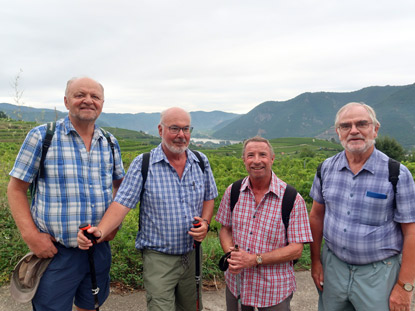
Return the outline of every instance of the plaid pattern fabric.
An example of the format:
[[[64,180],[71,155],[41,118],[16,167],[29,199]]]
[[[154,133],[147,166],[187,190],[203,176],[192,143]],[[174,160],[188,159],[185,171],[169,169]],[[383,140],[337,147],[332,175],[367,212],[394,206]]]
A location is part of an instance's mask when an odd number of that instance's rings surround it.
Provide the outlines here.
[[[192,226],[193,216],[201,216],[204,201],[213,200],[217,195],[217,189],[209,163],[206,156],[200,153],[205,163],[205,172],[203,173],[197,162],[197,157],[187,149],[187,159],[181,180],[162,150],[161,144],[156,148],[150,152],[150,160],[147,179],[144,188],[143,200],[140,204],[140,229],[137,236],[136,243],[136,249],[149,249],[169,254],[178,255],[187,253],[193,249],[193,240],[188,232]],[[141,168],[143,155],[139,155],[132,162],[125,178],[116,196],[115,201],[129,208],[135,208],[140,199],[142,184]]]
[[[113,161],[112,152],[107,140],[98,127],[95,128],[90,150],[88,153],[83,141],[74,128],[68,117],[56,122],[56,129],[44,163],[45,179],[38,179],[36,192],[31,205],[31,213],[35,223],[41,232],[46,232],[55,237],[57,241],[68,247],[77,247],[76,237],[80,223],[88,222],[93,225],[97,225],[108,207],[112,201],[112,181],[120,179],[125,175],[121,157],[120,149],[115,137],[110,136],[115,145],[115,172],[113,172]],[[20,150],[10,175],[26,182],[32,182],[38,172],[42,149],[43,140],[46,133],[46,125],[42,125],[32,129],[28,134]]]
[[[230,194],[231,186],[228,187],[223,197],[215,220],[226,226],[232,226],[233,242],[251,254],[264,253],[286,246],[287,242],[286,233],[281,214],[282,200],[286,187],[286,183],[279,179],[273,172],[268,192],[257,207],[248,176],[242,183],[239,199],[232,213],[230,211]],[[268,265],[263,265],[246,269],[240,274],[241,294],[242,303],[249,306],[264,307],[274,306],[288,297],[296,288],[293,266],[290,261],[282,264]],[[291,213],[288,230],[288,243],[305,243],[312,242],[312,238],[305,201],[298,193]],[[225,274],[226,282],[233,295],[237,296],[236,276],[226,271]]]
[[[350,169],[344,151],[326,160],[322,167],[323,191],[321,187],[320,182],[316,175],[309,195],[316,201],[325,205],[324,227],[323,234],[326,244],[340,259],[350,264],[366,264],[388,258],[401,252],[403,239],[399,223],[410,223],[415,222],[415,210],[413,206],[413,202],[415,195],[415,185],[411,174],[405,166],[401,165],[396,199],[397,209],[393,208],[394,191],[392,185],[389,181],[388,158],[385,154],[375,149],[358,174],[354,175]]]

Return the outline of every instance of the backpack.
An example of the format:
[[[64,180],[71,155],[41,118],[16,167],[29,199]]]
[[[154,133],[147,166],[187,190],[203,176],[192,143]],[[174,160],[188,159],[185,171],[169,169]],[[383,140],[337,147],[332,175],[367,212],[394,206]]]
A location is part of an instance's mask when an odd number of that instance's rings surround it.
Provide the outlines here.
[[[143,153],[142,167],[141,172],[143,181],[142,183],[142,187],[140,195],[140,204],[141,204],[143,196],[144,190],[144,185],[145,185],[148,173],[149,164],[150,158],[150,152],[145,152],[147,153]],[[195,150],[190,150],[189,148],[189,151],[193,152],[198,159],[199,160],[198,164],[204,174],[205,168],[205,166],[202,158],[200,154],[200,153]]]
[[[397,183],[399,179],[400,169],[400,162],[397,161],[391,158],[389,158],[388,162],[389,178],[389,182],[391,182],[393,187],[394,194],[395,194],[394,198],[394,202],[393,203],[395,209],[396,207],[396,199],[397,187]],[[317,177],[319,177],[321,189],[322,187],[322,180],[321,171],[322,165],[324,161],[318,165],[317,170]]]
[[[48,150],[50,146],[55,132],[56,126],[56,122],[47,122],[46,133],[42,147],[42,152],[38,172],[34,178],[30,186],[30,193],[33,199],[36,191],[36,184],[38,178],[44,178],[44,163]],[[111,148],[113,159],[113,170],[115,170],[115,145],[112,141],[108,132],[100,127],[101,131],[106,138]]]
[[[282,204],[282,220],[284,224],[286,233],[287,243],[288,245],[288,232],[287,234],[288,229],[290,216],[297,194],[297,190],[291,185],[287,184],[283,197]],[[232,214],[235,206],[238,201],[240,193],[240,189],[242,184],[243,178],[233,183],[231,188],[230,201],[230,210]],[[296,264],[298,260],[294,260],[293,263]]]

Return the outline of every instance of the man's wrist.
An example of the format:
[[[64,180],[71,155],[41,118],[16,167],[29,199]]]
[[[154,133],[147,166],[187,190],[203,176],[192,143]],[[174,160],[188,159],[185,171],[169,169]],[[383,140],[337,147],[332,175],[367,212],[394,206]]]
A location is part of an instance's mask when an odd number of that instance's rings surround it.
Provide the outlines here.
[[[203,218],[202,221],[206,222],[206,223],[208,227],[207,232],[211,231],[210,230],[210,222],[208,220]]]

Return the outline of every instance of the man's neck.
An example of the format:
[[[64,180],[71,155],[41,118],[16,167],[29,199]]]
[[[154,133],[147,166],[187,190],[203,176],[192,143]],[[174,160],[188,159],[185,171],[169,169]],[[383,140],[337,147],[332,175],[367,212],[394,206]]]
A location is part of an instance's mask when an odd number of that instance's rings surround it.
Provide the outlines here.
[[[373,146],[363,153],[352,153],[346,150],[346,158],[352,172],[356,174],[363,166],[370,157],[374,150],[374,146]]]

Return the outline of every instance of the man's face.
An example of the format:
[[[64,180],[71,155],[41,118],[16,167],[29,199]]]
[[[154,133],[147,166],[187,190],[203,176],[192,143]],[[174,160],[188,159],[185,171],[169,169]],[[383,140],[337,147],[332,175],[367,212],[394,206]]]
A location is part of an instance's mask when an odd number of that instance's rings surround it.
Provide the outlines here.
[[[245,166],[250,178],[255,179],[270,178],[272,169],[272,165],[274,161],[275,156],[272,156],[269,148],[267,144],[263,142],[249,142],[246,146],[244,156],[243,154],[243,159]]]
[[[102,111],[104,100],[104,95],[101,86],[94,80],[87,78],[81,78],[72,82],[69,86],[66,95],[64,99],[65,105],[68,110],[71,121],[80,122],[88,122],[95,121],[99,116]]]
[[[190,136],[191,138],[190,130],[187,133],[187,129],[190,129],[190,118],[188,116],[184,111],[179,110],[169,112],[164,118],[162,124],[158,126],[160,136],[162,139],[162,145],[166,148],[171,152],[176,154],[180,154],[185,152],[190,142]],[[185,129],[183,133],[183,128]]]
[[[378,130],[378,126],[375,127],[366,109],[360,106],[352,106],[341,114],[339,118],[339,124],[336,129],[341,143],[347,152],[354,154],[361,154],[366,152],[374,145]]]

